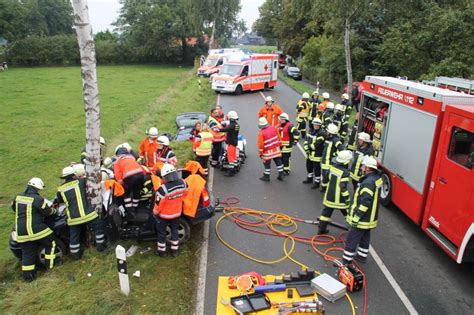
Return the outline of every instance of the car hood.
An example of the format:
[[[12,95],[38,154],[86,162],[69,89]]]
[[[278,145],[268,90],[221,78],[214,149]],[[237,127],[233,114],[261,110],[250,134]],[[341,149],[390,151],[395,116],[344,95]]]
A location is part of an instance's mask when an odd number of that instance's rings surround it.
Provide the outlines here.
[[[300,72],[300,69],[297,67],[288,67],[288,71],[291,72]]]

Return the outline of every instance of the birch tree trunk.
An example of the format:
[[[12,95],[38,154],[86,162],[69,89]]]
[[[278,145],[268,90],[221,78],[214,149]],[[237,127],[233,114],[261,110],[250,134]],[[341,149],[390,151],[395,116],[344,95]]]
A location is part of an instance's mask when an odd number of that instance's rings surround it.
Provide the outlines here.
[[[353,98],[352,97],[352,87],[353,83],[352,70],[351,60],[350,39],[350,19],[348,16],[345,20],[345,28],[344,39],[345,57],[346,61],[347,83],[347,92],[349,95],[349,99]]]
[[[74,25],[76,32],[80,51],[81,63],[81,74],[83,85],[83,95],[86,124],[86,151],[88,155],[86,165],[87,187],[87,192],[88,198],[93,208],[100,214],[102,206],[100,183],[100,112],[99,93],[96,72],[95,46],[93,38],[92,28],[89,19],[87,0],[72,0],[74,15]]]
[[[216,23],[216,19],[218,18],[214,19],[213,24],[211,36],[209,43],[209,47],[210,49],[214,49],[217,48],[213,46],[215,46],[215,39]]]

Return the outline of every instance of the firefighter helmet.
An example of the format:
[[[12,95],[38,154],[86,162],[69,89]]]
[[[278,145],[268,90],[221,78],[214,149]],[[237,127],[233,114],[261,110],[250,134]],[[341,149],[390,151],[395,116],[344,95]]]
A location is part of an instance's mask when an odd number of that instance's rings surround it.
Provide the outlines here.
[[[237,120],[238,119],[238,115],[236,111],[229,111],[228,116],[229,119]]]
[[[148,135],[149,137],[154,139],[158,138],[158,129],[155,127],[151,127],[148,131]]]
[[[346,164],[350,162],[353,156],[352,153],[352,151],[348,150],[343,150],[339,152],[336,158],[336,162],[343,164]]]
[[[370,156],[365,156],[362,162],[362,165],[368,168],[374,169],[378,169],[378,166],[377,161],[374,157]]]
[[[341,104],[336,104],[335,107],[335,111],[344,111],[344,106]]]
[[[266,118],[265,117],[261,117],[259,118],[259,122],[258,126],[261,128],[268,126],[268,122]]]
[[[326,108],[332,110],[334,110],[335,106],[334,103],[330,102],[328,102]]]
[[[363,141],[367,143],[370,143],[371,141],[370,135],[369,134],[364,132],[360,132],[358,135],[358,139]]]
[[[338,134],[339,129],[336,125],[331,123],[331,124],[328,125],[326,131],[330,134]]]
[[[316,90],[312,93],[313,97],[314,95],[318,95],[319,97],[319,92],[320,91]]]
[[[321,119],[317,118],[315,118],[312,120],[312,124],[315,125],[322,125],[322,123]]]
[[[103,161],[103,166],[108,169],[112,167],[113,163],[112,159],[110,157],[106,157]]]
[[[271,96],[267,96],[265,99],[266,103],[271,102],[273,102],[273,100]]]
[[[302,99],[309,99],[309,93],[305,92],[302,94]]]
[[[79,177],[84,177],[86,173],[85,166],[84,164],[76,163],[78,164],[73,164],[72,166],[74,170],[74,174]]]
[[[329,99],[330,98],[330,94],[328,92],[324,92],[322,95],[323,98],[325,99]]]
[[[284,113],[280,114],[279,118],[281,119],[279,120],[289,120],[289,115],[287,113]]]
[[[168,137],[164,136],[160,136],[158,139],[158,144],[165,145],[165,146],[169,146],[170,142]]]
[[[162,177],[163,177],[176,171],[175,167],[171,164],[167,163],[165,163],[161,169],[161,173]]]
[[[28,181],[28,185],[38,189],[39,190],[43,190],[45,187],[43,180],[37,177],[33,177]]]
[[[61,178],[65,178],[67,177],[75,174],[75,170],[74,167],[70,166],[66,166],[68,167],[63,168]]]
[[[347,93],[343,93],[341,97],[343,100],[349,100],[349,95]]]

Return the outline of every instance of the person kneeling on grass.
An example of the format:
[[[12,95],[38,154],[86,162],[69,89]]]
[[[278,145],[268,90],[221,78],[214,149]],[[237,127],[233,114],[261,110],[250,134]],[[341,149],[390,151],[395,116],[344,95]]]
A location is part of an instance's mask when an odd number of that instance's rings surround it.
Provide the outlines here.
[[[156,255],[164,258],[166,251],[166,229],[169,224],[171,231],[171,255],[174,257],[178,256],[179,244],[179,237],[178,233],[179,223],[179,219],[183,210],[183,201],[187,194],[188,190],[188,186],[176,171],[175,167],[172,165],[167,163],[161,168],[161,173],[164,183],[159,188],[156,193],[155,202],[153,213],[156,223],[157,235],[158,237]]]

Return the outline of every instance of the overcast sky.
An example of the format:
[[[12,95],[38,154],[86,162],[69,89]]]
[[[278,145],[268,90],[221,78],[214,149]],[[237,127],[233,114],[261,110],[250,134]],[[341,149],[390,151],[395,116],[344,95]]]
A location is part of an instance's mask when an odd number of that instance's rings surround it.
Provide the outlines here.
[[[109,25],[116,20],[120,7],[119,0],[88,0],[89,8],[89,13],[94,33],[108,29],[112,30],[114,28]],[[241,0],[242,9],[239,16],[246,21],[247,27],[250,30],[253,23],[259,16],[258,8],[265,0]]]

